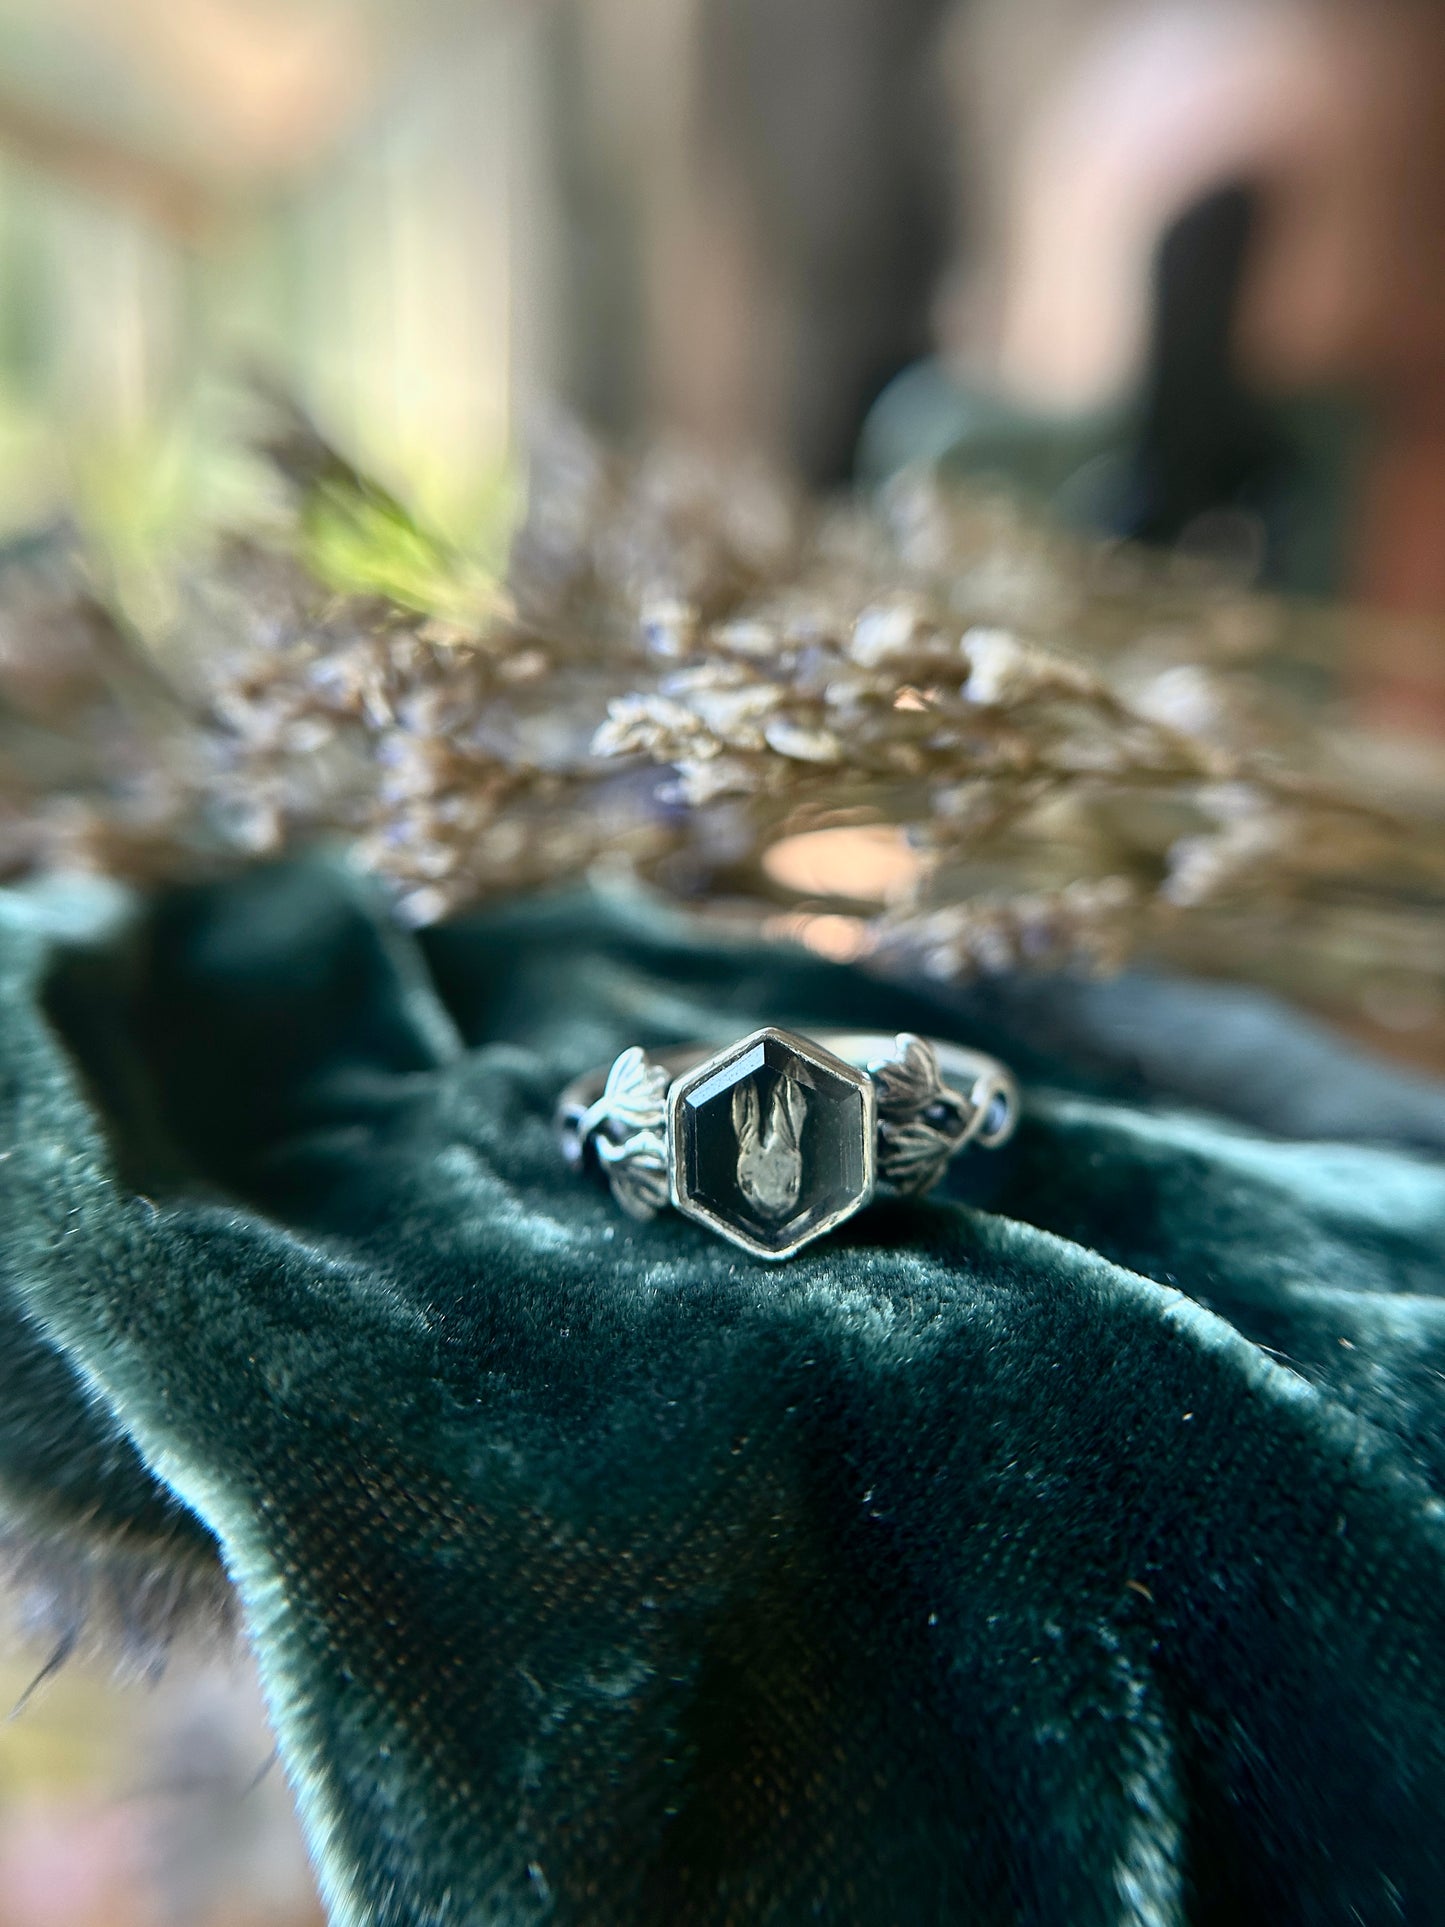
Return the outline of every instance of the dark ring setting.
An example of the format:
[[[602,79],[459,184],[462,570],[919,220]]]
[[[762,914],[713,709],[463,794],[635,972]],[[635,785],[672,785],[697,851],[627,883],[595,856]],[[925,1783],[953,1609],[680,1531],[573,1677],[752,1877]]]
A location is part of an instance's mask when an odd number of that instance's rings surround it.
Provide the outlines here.
[[[759,1258],[782,1261],[844,1222],[878,1195],[919,1196],[935,1186],[953,1157],[970,1145],[996,1149],[1012,1135],[1018,1112],[1018,1090],[1010,1071],[991,1057],[913,1035],[829,1032],[813,1037],[767,1026],[724,1048],[698,1046],[649,1054],[634,1045],[610,1065],[569,1085],[558,1105],[557,1122],[564,1153],[575,1169],[599,1167],[621,1207],[635,1219],[649,1219],[668,1204]]]

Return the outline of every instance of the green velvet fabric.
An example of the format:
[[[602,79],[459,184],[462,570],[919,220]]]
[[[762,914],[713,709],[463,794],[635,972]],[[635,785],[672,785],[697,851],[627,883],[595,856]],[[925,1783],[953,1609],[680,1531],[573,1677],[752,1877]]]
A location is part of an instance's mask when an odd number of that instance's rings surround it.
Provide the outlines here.
[[[405,938],[341,875],[316,864],[128,906],[100,893],[18,892],[0,902],[0,1482],[10,1531],[175,1578],[222,1560],[239,1595],[333,1921],[344,1923],[788,1924],[1209,1925],[1445,1921],[1445,1105],[1437,1088],[1368,1067],[1256,998],[1141,980],[1111,987],[1017,986],[950,1000],[906,994],[797,957],[714,946],[583,903],[553,904]],[[1027,1116],[1012,1149],[961,1167],[950,1196],[872,1210],[786,1267],[764,1267],[673,1216],[637,1227],[559,1163],[549,1118],[561,1082],[627,1043],[736,1032],[760,1019],[930,1028],[1011,1052],[1027,1077]]]

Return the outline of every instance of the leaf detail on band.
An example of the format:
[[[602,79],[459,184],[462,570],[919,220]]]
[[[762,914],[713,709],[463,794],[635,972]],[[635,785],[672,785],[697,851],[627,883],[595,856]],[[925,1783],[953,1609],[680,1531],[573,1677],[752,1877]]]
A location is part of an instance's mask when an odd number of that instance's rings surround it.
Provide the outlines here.
[[[952,1157],[969,1138],[976,1113],[969,1100],[943,1082],[937,1054],[925,1040],[911,1033],[901,1033],[896,1040],[896,1056],[871,1066],[878,1104],[878,1173],[880,1181],[900,1195],[922,1195],[938,1182]]]
[[[629,1216],[639,1220],[650,1219],[669,1202],[666,1121],[667,1071],[651,1062],[639,1046],[624,1051],[611,1066],[603,1093],[587,1113],[586,1130],[616,1201]]]

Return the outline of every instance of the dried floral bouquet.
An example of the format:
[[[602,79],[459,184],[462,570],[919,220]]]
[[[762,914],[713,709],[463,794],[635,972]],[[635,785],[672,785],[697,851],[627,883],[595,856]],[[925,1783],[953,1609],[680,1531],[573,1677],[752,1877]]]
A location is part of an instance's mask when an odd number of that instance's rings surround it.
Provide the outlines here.
[[[1075,541],[988,495],[950,493],[924,475],[899,478],[876,503],[810,504],[774,478],[666,448],[627,462],[559,423],[535,457],[527,507],[501,580],[430,534],[297,419],[271,450],[293,487],[294,515],[283,537],[232,539],[177,582],[171,620],[139,630],[96,596],[73,555],[40,548],[0,558],[0,867],[8,875],[71,864],[142,879],[210,870],[322,837],[340,838],[393,886],[402,915],[423,924],[499,897],[596,876],[888,968],[952,979],[1022,967],[1113,968],[1132,956],[1272,982],[1336,1005],[1383,976],[1428,1003],[1445,988],[1445,789],[1438,758],[1383,758],[1351,720],[1342,613],[1290,608],[1246,593],[1202,568]]]

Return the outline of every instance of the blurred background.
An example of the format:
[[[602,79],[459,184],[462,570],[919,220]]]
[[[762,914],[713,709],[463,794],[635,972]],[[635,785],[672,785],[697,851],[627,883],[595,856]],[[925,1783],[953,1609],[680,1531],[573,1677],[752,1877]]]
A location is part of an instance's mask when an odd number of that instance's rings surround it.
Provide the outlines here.
[[[302,0],[0,0],[0,542],[73,516],[123,567],[249,512],[261,484],[232,431],[238,371],[260,368],[289,387],[330,436],[452,535],[487,538],[510,514],[530,422],[559,400],[623,443],[674,431],[731,454],[764,452],[822,488],[872,484],[919,458],[1007,484],[1081,529],[1201,552],[1266,588],[1357,603],[1379,616],[1355,673],[1361,711],[1425,742],[1445,734],[1445,14],[1429,0]],[[46,1686],[0,1734],[0,1927],[212,1927],[319,1919],[249,1677],[241,1666],[181,1671],[156,1690],[79,1669]],[[29,1675],[19,1659],[0,1687],[18,1700]]]
[[[1276,588],[1360,598],[1399,621],[1369,700],[1417,730],[1445,721],[1435,643],[1419,629],[1445,614],[1445,549],[1434,536],[1445,495],[1445,27],[1432,0],[408,0],[4,0],[0,7],[0,533],[75,509],[120,557],[232,513],[248,482],[223,431],[226,375],[257,365],[282,378],[331,435],[449,532],[468,536],[508,513],[511,465],[537,407],[561,399],[613,438],[676,429],[714,445],[778,455],[816,485],[875,478],[919,455],[1013,483],[1086,528],[1203,548]]]

